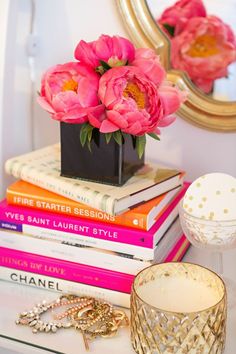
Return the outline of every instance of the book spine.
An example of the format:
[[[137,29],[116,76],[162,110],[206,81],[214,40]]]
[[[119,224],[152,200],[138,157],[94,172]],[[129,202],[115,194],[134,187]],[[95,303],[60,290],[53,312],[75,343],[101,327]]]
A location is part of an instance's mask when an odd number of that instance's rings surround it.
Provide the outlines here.
[[[11,230],[22,231],[22,225],[38,226],[47,229],[73,233],[105,240],[139,246],[149,248],[153,248],[167,229],[170,224],[178,214],[178,204],[184,195],[187,187],[183,187],[181,191],[176,198],[175,197],[158,219],[151,229],[148,231],[137,230],[129,228],[115,226],[102,223],[96,223],[88,220],[71,217],[70,218],[54,213],[50,213],[28,208],[18,208],[12,205],[8,205],[5,201],[0,204],[0,227]]]
[[[153,254],[153,249],[159,241],[178,214],[177,205],[170,213],[161,218],[162,223],[159,223],[159,228],[155,233],[155,235],[149,235],[136,231],[125,229],[120,230],[114,229],[111,225],[107,227],[94,224],[95,225],[83,225],[82,221],[76,222],[73,220],[65,221],[57,215],[53,215],[49,217],[42,216],[37,216],[37,211],[33,217],[34,212],[25,214],[21,208],[18,213],[6,212],[3,213],[0,207],[0,229],[19,232],[35,236],[55,238],[59,237],[63,234],[63,241],[68,241],[68,235],[82,245],[89,245],[94,247],[97,243],[98,248],[103,248],[103,245],[107,245],[105,249],[118,252],[123,252],[124,247],[127,254],[129,249],[130,253],[139,258],[151,259]]]
[[[77,218],[70,218],[56,214],[47,213],[27,208],[19,208],[9,205],[5,204],[1,204],[0,211],[1,228],[5,228],[10,230],[14,230],[14,224],[15,226],[15,231],[22,231],[19,227],[25,225],[38,226],[47,229],[49,229],[83,235],[87,237],[93,237],[101,239],[108,240],[115,242],[127,243],[133,245],[144,247],[153,248],[153,234],[151,232],[138,231],[134,229],[131,229],[109,225],[90,222],[86,220],[82,220]],[[176,205],[171,204],[158,220],[155,225],[155,232],[170,216],[173,213]]]
[[[111,252],[102,251],[92,248],[87,248],[75,247],[58,242],[54,242],[25,235],[23,235],[24,240],[23,243],[21,235],[22,234],[4,231],[0,231],[0,238],[1,246],[19,250],[24,252],[26,251],[35,254],[41,254],[45,256],[64,260],[68,261],[73,260],[73,262],[109,270],[114,271],[120,270],[119,272],[127,274],[134,275],[144,268],[150,265],[150,261],[144,261],[123,257]]]
[[[115,305],[127,308],[131,307],[130,306],[130,295],[125,293],[97,287],[76,282],[66,280],[62,279],[58,279],[48,276],[37,274],[33,274],[26,271],[13,269],[5,267],[1,269],[0,275],[0,279],[2,280],[38,288],[52,291],[63,294],[73,294],[81,296],[89,296],[104,300],[109,302]]]
[[[60,242],[65,244],[69,244],[71,243],[80,246],[97,248],[108,251],[121,253],[128,254],[136,258],[146,260],[150,260],[154,259],[154,248],[147,248],[128,244],[117,242],[107,241],[102,239],[98,239],[91,237],[87,237],[79,234],[75,234],[61,231],[43,228],[35,226],[27,225],[20,225],[20,233],[27,235],[52,241]],[[1,220],[0,222],[0,228],[1,226]],[[8,225],[9,228],[12,225]],[[2,229],[6,229],[5,227]]]
[[[114,216],[95,209],[89,207],[84,204],[76,203],[69,199],[61,201],[60,198],[56,198],[38,195],[28,194],[27,191],[8,188],[6,194],[7,203],[11,205],[20,206],[26,206],[38,210],[51,212],[74,217],[87,218],[91,220],[100,222],[111,223],[119,226],[132,227],[138,229],[147,231],[148,224],[147,220],[148,216],[146,214],[130,210],[130,211],[117,216]]]
[[[98,239],[90,237],[86,237],[82,235],[77,235],[63,232],[55,230],[45,229],[39,227],[23,225],[22,232],[24,234],[45,239],[52,241],[58,241],[65,244],[70,244],[70,243],[80,246],[91,247],[106,251],[122,253],[127,254],[136,258],[147,260],[152,260],[154,257],[154,249],[137,246],[123,243],[107,241],[102,239]]]
[[[190,242],[189,241],[184,234],[179,240],[178,240],[176,244],[171,251],[170,251],[165,260],[166,262],[177,261],[182,260],[183,257],[187,251],[190,246]]]
[[[77,247],[45,239],[39,239],[35,237],[31,237],[23,234],[24,242],[22,242],[22,237],[16,233],[2,231],[0,234],[1,246],[25,252],[26,251],[35,254],[41,254],[48,257],[56,258],[68,261],[72,260],[81,264],[113,271],[119,270],[119,272],[132,275],[136,275],[142,269],[151,265],[152,264],[150,260],[140,260],[129,257],[129,255],[123,256],[114,252],[104,252],[99,249],[91,248]],[[169,241],[167,251],[171,252],[177,241],[173,235],[172,239],[167,238]],[[156,259],[160,261],[166,254],[163,250],[162,242],[160,242],[160,251]],[[163,237],[169,237],[168,235]]]
[[[0,266],[10,268],[16,270],[48,276],[58,279],[62,279],[88,285],[121,292],[124,293],[130,293],[132,284],[135,276],[117,272],[111,271],[95,267],[87,266],[81,264],[43,256],[8,248],[0,247]],[[163,261],[180,261],[190,245],[189,244],[184,235],[176,244],[173,251],[169,252]]]
[[[20,226],[26,225],[37,226],[46,229],[56,230],[64,232],[68,232],[85,236],[116,242],[126,243],[143,247],[152,247],[152,243],[153,239],[152,236],[143,231],[138,231],[134,229],[130,229],[102,223],[97,223],[73,217],[68,218],[68,217],[57,214],[39,211],[35,209],[23,208],[19,208],[5,204],[5,206],[1,205],[0,210],[1,227],[8,229],[8,223],[10,224],[9,229],[14,231],[14,224],[16,228],[15,231],[20,231]]]
[[[111,271],[99,268],[54,258],[52,258],[31,253],[4,247],[0,247],[0,266],[26,271],[33,273],[76,282],[126,293],[130,293],[134,276],[118,272]]]

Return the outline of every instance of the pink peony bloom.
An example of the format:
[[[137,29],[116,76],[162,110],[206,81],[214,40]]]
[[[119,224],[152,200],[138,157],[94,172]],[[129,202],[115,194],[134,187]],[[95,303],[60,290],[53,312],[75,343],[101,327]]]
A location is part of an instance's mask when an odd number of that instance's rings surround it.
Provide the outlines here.
[[[179,107],[183,99],[182,94],[176,89],[172,87],[161,86],[158,90],[153,81],[149,80],[145,74],[138,68],[131,66],[123,66],[125,67],[113,68],[108,71],[101,77],[99,87],[99,96],[106,110],[98,109],[88,115],[90,124],[98,128],[103,133],[113,132],[119,130],[125,133],[140,136],[146,133],[153,132],[159,132],[158,127],[170,124],[174,120],[166,117],[175,112]]]
[[[162,14],[161,18],[157,21],[163,28],[166,24],[174,28],[174,34],[175,36],[182,32],[189,19],[193,17],[206,17],[206,10],[202,1],[203,0],[181,0],[176,2],[173,6],[168,7]]]
[[[131,62],[134,58],[135,49],[133,45],[129,40],[122,37],[116,36],[101,35],[98,40],[88,43],[82,40],[80,41],[75,50],[75,58],[86,64],[95,68],[99,68],[101,65],[101,61],[107,63],[110,67],[121,66],[125,65]]]
[[[212,88],[214,80],[228,75],[227,66],[236,60],[236,41],[233,33],[229,26],[224,23],[218,18],[214,16],[209,16],[205,18],[201,17],[197,17],[190,20],[181,34],[173,38],[172,41],[171,59],[173,68],[183,70],[187,72],[194,83],[206,93],[210,92]]]
[[[163,67],[160,63],[159,56],[157,56],[157,55],[153,49],[142,48],[138,48],[135,52],[135,57],[131,64],[133,66],[139,67],[146,76],[158,86],[162,83],[166,76],[166,73]]]
[[[49,112],[52,118],[61,121],[71,123],[85,123],[88,119],[87,115],[89,111],[93,110],[99,103],[98,95],[99,75],[94,72],[91,68],[76,62],[70,62],[65,64],[55,66],[47,70],[42,79],[41,88],[41,93],[38,102],[45,110]]]

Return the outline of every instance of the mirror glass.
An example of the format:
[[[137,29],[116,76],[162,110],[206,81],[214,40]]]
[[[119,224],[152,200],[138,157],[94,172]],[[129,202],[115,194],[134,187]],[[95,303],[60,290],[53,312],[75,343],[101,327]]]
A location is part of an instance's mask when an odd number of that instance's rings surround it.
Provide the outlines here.
[[[174,34],[174,38],[168,35],[170,42],[175,41],[171,45],[171,52],[172,68],[184,70],[188,73],[194,84],[203,93],[212,97],[217,100],[224,101],[236,101],[236,40],[227,32],[227,36],[230,43],[222,44],[222,32],[227,30],[224,24],[229,25],[236,37],[236,22],[235,18],[236,10],[236,0],[226,0],[222,2],[222,0],[202,0],[207,16],[216,16],[224,22],[223,27],[217,22],[211,23],[211,29],[218,27],[220,32],[217,35],[217,40],[203,29],[203,35],[196,33],[203,26],[202,22],[192,22],[192,27],[189,20],[183,25],[180,24],[179,34]],[[176,0],[145,0],[154,20],[158,22],[165,10],[176,3]],[[209,80],[203,80],[206,75],[202,75],[202,81],[198,79],[194,80],[194,75],[197,75],[196,69],[202,74],[207,66],[207,72],[212,71],[212,78]],[[224,65],[227,69],[220,71],[215,65],[213,60],[220,60],[226,63],[226,60],[232,63]],[[185,3],[198,3],[198,7],[201,0],[186,0]],[[183,57],[182,53],[187,53],[190,58]],[[169,26],[168,30],[173,33],[173,26]],[[178,16],[178,12],[171,16],[174,22],[173,16]],[[214,76],[222,76],[213,80]],[[187,27],[188,31],[181,29]],[[190,31],[192,34],[191,39],[189,35]],[[202,13],[202,9],[196,10]],[[165,32],[165,27],[161,29]],[[222,54],[219,53],[221,50]]]

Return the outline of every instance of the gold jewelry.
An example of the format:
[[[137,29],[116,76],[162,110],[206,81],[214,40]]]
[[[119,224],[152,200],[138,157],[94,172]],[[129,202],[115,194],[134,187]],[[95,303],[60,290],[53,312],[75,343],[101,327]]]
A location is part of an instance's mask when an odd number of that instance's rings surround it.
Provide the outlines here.
[[[16,322],[16,324],[26,325],[32,328],[33,333],[43,332],[50,333],[48,332],[55,333],[59,329],[74,328],[82,333],[83,338],[86,350],[89,350],[89,346],[88,341],[98,337],[109,338],[115,335],[119,328],[130,325],[127,315],[123,311],[114,309],[112,305],[106,302],[89,297],[81,297],[74,295],[63,295],[56,300],[48,304],[44,301],[36,305],[29,311],[22,312]],[[55,308],[66,306],[66,310],[62,313],[53,315],[55,321],[49,322],[44,322],[40,319],[42,314],[50,310],[54,311]]]

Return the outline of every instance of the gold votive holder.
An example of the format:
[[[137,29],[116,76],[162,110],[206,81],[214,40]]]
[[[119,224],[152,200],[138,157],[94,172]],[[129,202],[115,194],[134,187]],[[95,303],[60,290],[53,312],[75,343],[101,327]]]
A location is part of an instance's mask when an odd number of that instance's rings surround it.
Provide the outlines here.
[[[131,296],[131,341],[134,349],[137,353],[144,354],[176,353],[177,354],[219,354],[223,352],[225,344],[227,310],[225,285],[221,278],[215,273],[204,267],[195,264],[180,262],[157,264],[144,269],[136,276],[133,284]]]

